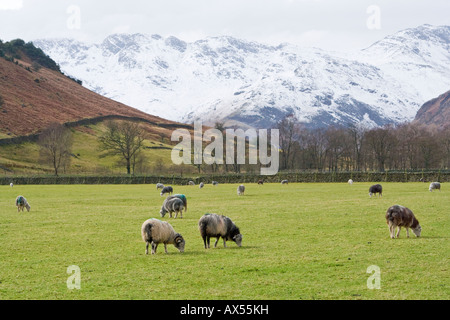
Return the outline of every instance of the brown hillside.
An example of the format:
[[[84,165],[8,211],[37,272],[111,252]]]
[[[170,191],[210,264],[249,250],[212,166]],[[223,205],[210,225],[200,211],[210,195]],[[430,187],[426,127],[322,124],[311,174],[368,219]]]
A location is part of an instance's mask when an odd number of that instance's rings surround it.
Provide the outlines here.
[[[446,127],[450,126],[450,90],[436,98],[429,101],[424,104],[419,110],[414,121],[422,124],[429,125],[434,125],[438,127]]]
[[[177,125],[177,123],[147,114],[136,109],[110,99],[106,98],[87,89],[57,71],[41,68],[38,72],[26,67],[30,67],[29,61],[18,61],[18,64],[0,58],[0,95],[3,102],[0,108],[0,136],[6,137],[6,135],[11,137],[36,133],[47,127],[52,122],[64,123],[90,118],[112,115],[140,118],[161,124]]]

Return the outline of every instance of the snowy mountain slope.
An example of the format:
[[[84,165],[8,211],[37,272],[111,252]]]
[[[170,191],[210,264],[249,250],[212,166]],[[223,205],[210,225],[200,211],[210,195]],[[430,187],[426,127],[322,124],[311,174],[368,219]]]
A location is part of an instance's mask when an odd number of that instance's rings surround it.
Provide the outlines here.
[[[293,113],[301,120],[314,127],[332,124],[349,124],[363,121],[373,125],[410,121],[424,102],[450,88],[450,66],[448,54],[449,38],[448,27],[423,26],[416,29],[402,31],[377,43],[355,55],[337,54],[318,49],[304,48],[288,44],[282,44],[276,47],[224,36],[209,38],[191,43],[187,43],[174,37],[164,38],[158,35],[131,34],[117,34],[109,36],[100,44],[88,44],[66,39],[50,39],[33,41],[57,62],[65,73],[83,81],[83,85],[96,92],[154,115],[173,120],[189,122],[199,119],[209,124],[219,120],[229,125],[235,124],[263,128],[270,128],[285,115]]]

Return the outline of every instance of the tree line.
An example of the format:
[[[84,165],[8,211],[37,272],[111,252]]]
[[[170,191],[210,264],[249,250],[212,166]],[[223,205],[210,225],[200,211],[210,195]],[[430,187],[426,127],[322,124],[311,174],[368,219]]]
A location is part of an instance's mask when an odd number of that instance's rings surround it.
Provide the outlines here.
[[[347,127],[308,128],[300,123],[292,116],[288,116],[277,123],[280,139],[280,171],[306,171],[325,172],[356,171],[417,170],[450,169],[450,127],[440,128],[428,127],[415,123],[408,123],[397,125],[387,125],[383,127],[368,128],[362,125],[355,125]],[[137,121],[107,121],[104,132],[98,137],[100,157],[112,156],[118,158],[118,164],[126,169],[126,174],[143,173],[139,168],[145,167],[144,163],[148,161],[142,151],[144,148],[145,132]],[[38,142],[40,149],[40,160],[53,168],[55,176],[69,168],[72,156],[72,137],[70,129],[60,124],[53,124],[40,134]],[[253,165],[223,164],[180,166],[168,166],[156,158],[156,165],[149,173],[161,174],[166,173],[176,174],[191,173],[251,173],[259,170]],[[216,128],[225,132],[224,123],[216,123]]]
[[[396,125],[386,125],[382,127],[369,128],[361,124],[344,127],[332,126],[324,128],[309,129],[297,121],[294,116],[287,116],[276,125],[280,131],[280,170],[347,171],[376,171],[395,170],[450,169],[450,127],[440,128],[426,126],[416,123],[407,123]]]

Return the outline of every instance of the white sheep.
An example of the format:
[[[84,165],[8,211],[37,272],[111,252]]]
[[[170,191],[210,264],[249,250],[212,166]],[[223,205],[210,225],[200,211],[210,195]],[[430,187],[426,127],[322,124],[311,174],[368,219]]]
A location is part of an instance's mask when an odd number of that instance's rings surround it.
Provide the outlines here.
[[[11,181],[10,186],[12,188],[14,186],[12,182]]]
[[[238,196],[243,195],[244,195],[245,190],[245,186],[243,185],[239,185],[237,189],[237,194]]]
[[[29,213],[31,207],[27,201],[26,198],[21,195],[19,195],[16,199],[15,203],[17,207],[19,213],[21,210],[23,213],[25,207]]]
[[[437,190],[441,191],[441,186],[439,182],[432,182],[429,187],[429,191],[432,192],[432,190]]]
[[[352,185],[353,184],[353,180],[351,179],[349,179],[348,182],[349,185]]]
[[[156,254],[158,244],[163,243],[165,249],[165,253],[168,253],[167,248],[167,244],[172,244],[182,253],[184,252],[185,242],[181,234],[175,232],[172,226],[167,222],[156,219],[148,219],[142,224],[141,231],[142,238],[145,243],[146,241],[146,249],[145,253],[148,254],[148,248],[151,243],[152,250],[151,254]]]
[[[199,185],[199,187],[201,190],[204,186],[204,184],[202,181]]]
[[[188,185],[194,186],[195,184],[195,182],[194,181],[190,181],[189,180]]]

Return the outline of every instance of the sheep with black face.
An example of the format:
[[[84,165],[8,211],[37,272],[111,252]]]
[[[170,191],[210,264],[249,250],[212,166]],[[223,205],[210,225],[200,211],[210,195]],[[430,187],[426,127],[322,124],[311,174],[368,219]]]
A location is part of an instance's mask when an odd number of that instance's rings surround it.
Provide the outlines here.
[[[165,186],[164,188],[163,186],[162,192],[161,190],[160,196],[162,196],[167,193],[168,194],[172,194],[173,192],[173,187],[171,186]]]
[[[378,193],[380,198],[382,195],[382,186],[379,184],[374,184],[376,185],[372,185],[369,189],[369,196],[372,197],[372,195],[373,195]]]
[[[239,229],[233,222],[230,218],[222,215],[208,213],[201,217],[198,224],[200,233],[203,240],[205,249],[210,248],[210,238],[213,237],[217,238],[214,247],[216,247],[221,236],[224,243],[224,247],[226,247],[226,240],[234,241],[239,248],[242,244],[242,236]]]
[[[158,244],[163,243],[165,249],[165,253],[168,253],[167,248],[167,244],[172,244],[183,254],[185,246],[185,241],[181,235],[175,231],[171,225],[167,222],[156,219],[148,219],[142,224],[141,231],[142,238],[145,243],[146,241],[146,249],[145,253],[148,254],[148,248],[151,243],[152,250],[151,253],[156,254]]]

